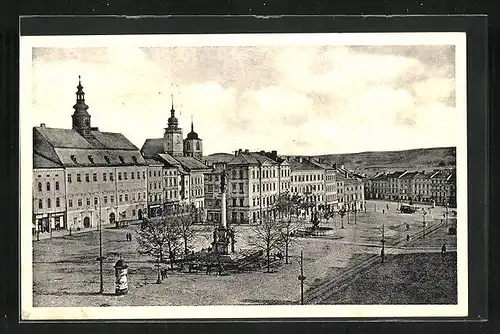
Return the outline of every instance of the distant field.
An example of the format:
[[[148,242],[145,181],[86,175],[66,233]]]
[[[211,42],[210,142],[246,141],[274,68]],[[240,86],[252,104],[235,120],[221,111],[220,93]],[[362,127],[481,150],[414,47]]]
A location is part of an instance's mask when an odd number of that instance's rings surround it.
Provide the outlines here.
[[[362,152],[360,153],[338,154],[332,154],[317,156],[325,159],[326,162],[344,166],[349,169],[368,173],[383,170],[387,171],[399,169],[400,170],[404,169],[413,170],[427,170],[437,168],[448,168],[456,165],[456,147],[447,147],[445,148],[427,148],[399,151]]]

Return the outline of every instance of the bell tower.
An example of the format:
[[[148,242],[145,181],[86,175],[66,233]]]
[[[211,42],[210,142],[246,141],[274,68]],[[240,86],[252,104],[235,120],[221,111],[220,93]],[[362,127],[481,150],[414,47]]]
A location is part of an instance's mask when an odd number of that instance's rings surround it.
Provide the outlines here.
[[[172,98],[171,115],[168,119],[168,125],[165,129],[164,136],[164,151],[169,154],[173,156],[183,156],[183,133],[182,128],[178,127],[179,122],[175,116],[175,112],[173,98],[173,93]]]
[[[202,159],[203,153],[202,140],[194,130],[194,126],[193,119],[191,119],[191,132],[189,132],[186,139],[184,139],[184,155],[189,157],[193,157],[201,161]]]
[[[77,87],[76,98],[76,103],[73,107],[75,111],[72,116],[72,129],[76,130],[85,137],[87,137],[92,129],[91,126],[91,115],[87,112],[88,106],[85,102],[85,94],[83,91],[83,87],[81,83],[81,78],[79,75],[79,83]]]

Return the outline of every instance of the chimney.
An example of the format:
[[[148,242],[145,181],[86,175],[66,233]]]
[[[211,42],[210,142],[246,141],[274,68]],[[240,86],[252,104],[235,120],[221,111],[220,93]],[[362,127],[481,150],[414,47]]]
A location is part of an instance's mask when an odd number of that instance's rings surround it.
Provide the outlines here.
[[[242,153],[242,149],[240,149],[239,148],[238,153]]]
[[[250,150],[246,149],[245,148],[244,153],[249,153],[249,151]]]
[[[274,160],[278,159],[277,158],[277,152],[278,151],[275,150],[271,151],[271,155]]]
[[[238,150],[235,151],[235,156],[239,155],[238,154]]]
[[[45,123],[41,123],[40,126],[41,127],[45,127]]]

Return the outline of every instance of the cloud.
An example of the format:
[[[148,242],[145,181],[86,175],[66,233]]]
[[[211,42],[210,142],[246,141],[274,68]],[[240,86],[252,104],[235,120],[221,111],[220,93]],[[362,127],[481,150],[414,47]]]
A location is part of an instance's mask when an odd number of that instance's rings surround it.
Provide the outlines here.
[[[170,115],[171,93],[174,93],[176,114],[185,133],[189,132],[191,115],[194,119],[195,130],[204,141],[205,153],[230,152],[239,148],[277,150],[285,154],[315,154],[457,145],[453,49],[447,46],[395,47],[231,47],[133,48],[123,44],[119,47],[74,49],[48,48],[33,49],[34,113],[30,118],[34,125],[42,122],[53,127],[70,127],[78,75],[82,77],[93,125],[104,131],[122,132],[139,148],[146,138],[161,137]],[[454,135],[443,136],[443,131]]]

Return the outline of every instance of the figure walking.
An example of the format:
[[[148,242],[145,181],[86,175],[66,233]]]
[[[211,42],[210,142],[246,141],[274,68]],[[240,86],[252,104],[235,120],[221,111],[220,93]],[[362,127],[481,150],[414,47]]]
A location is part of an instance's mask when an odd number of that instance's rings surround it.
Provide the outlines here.
[[[406,241],[409,241],[410,239],[410,237],[408,233],[406,236]]]
[[[441,249],[441,254],[444,256],[446,253],[446,246],[444,243]]]

